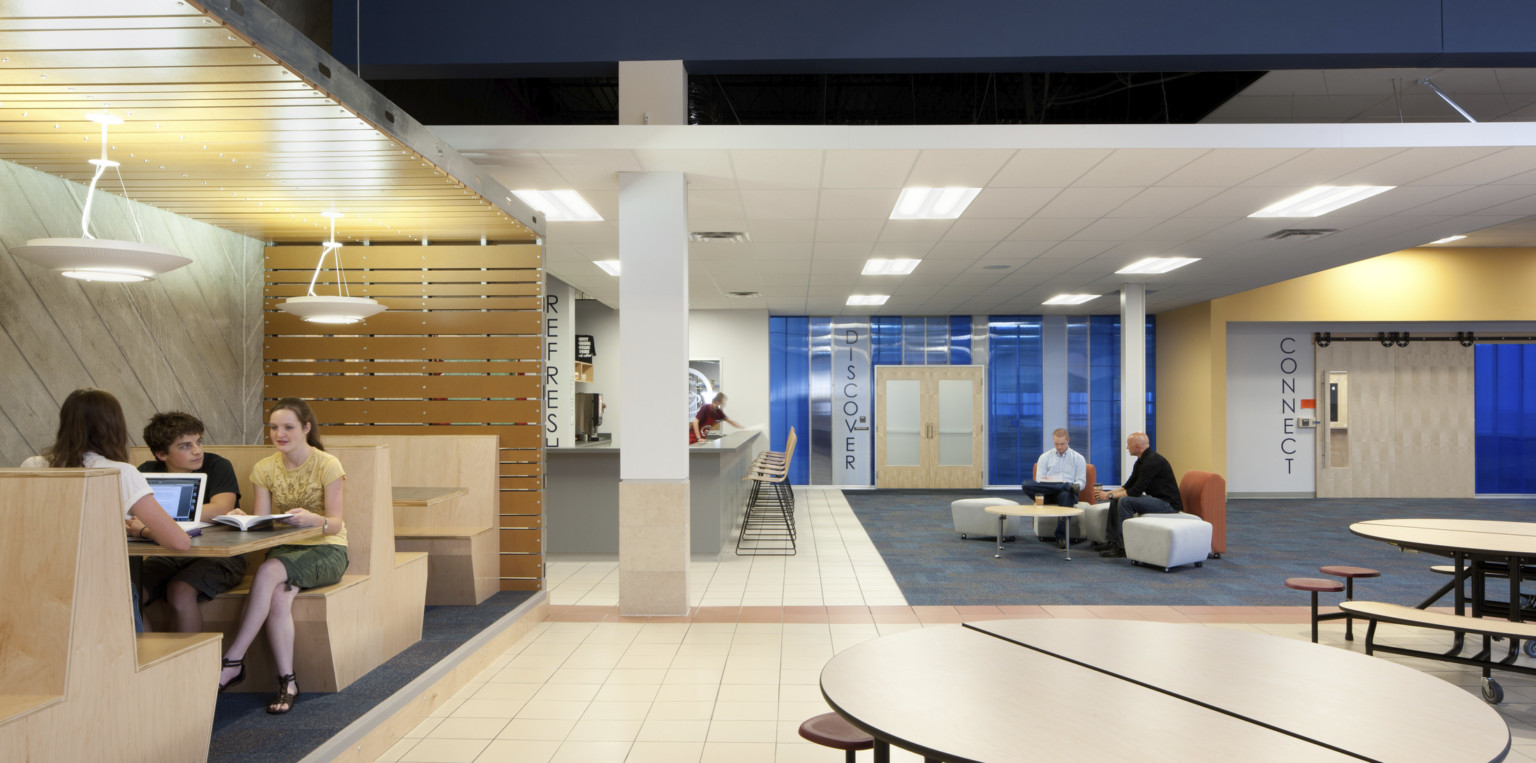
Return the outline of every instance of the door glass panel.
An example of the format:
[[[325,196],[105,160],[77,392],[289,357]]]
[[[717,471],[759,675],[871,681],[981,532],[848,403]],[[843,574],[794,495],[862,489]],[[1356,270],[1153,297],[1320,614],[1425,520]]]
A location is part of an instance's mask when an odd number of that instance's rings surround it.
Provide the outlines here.
[[[973,384],[971,380],[952,380],[940,379],[938,383],[938,424],[939,466],[973,466],[973,407],[974,399]]]
[[[919,466],[921,462],[921,381],[894,379],[886,381],[884,386],[885,404],[885,466]]]

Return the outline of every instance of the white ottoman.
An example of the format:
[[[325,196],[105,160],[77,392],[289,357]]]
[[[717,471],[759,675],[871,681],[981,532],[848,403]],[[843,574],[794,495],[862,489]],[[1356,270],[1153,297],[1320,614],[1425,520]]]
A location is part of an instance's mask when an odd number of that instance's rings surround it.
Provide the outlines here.
[[[1074,519],[1072,524],[1075,536],[1088,538],[1097,543],[1104,543],[1107,530],[1107,519],[1108,503],[1094,505],[1079,501],[1074,507],[1085,511],[1082,516]],[[1053,538],[1061,520],[1056,518],[1042,517],[1033,519],[1035,536],[1043,538]]]
[[[954,529],[963,538],[976,537],[993,538],[997,536],[999,515],[987,514],[984,508],[991,506],[1015,504],[1016,501],[1000,498],[971,498],[954,501],[951,505]],[[1006,517],[1004,521],[1004,537],[1017,536],[1020,532],[1021,517]]]
[[[1150,514],[1125,520],[1122,527],[1126,556],[1133,562],[1162,568],[1166,573],[1173,567],[1192,563],[1199,568],[1210,555],[1213,526],[1193,514],[1179,513],[1175,514]]]

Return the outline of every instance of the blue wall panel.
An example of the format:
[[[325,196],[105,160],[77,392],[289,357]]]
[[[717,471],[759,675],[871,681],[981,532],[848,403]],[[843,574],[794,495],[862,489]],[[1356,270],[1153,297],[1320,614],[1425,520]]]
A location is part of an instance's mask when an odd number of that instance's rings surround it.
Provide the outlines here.
[[[972,325],[971,316],[965,315],[949,316],[948,359],[949,365],[972,365],[971,339]]]
[[[1106,484],[1121,484],[1120,466],[1123,447],[1121,431],[1120,348],[1120,321],[1118,316],[1091,316],[1089,322],[1089,361],[1090,399],[1089,403],[1090,451],[1086,456],[1096,466],[1098,483]]]
[[[1042,322],[1040,316],[993,316],[989,322],[988,346],[989,442],[989,481],[993,484],[1020,484],[1029,472],[1029,466],[1038,458],[1043,436],[1042,369]]]
[[[1475,492],[1481,494],[1530,494],[1536,492],[1536,432],[1536,345],[1508,344],[1491,345],[1480,344],[1475,347]]]
[[[770,382],[770,447],[783,447],[791,425],[797,429],[797,445],[790,466],[789,478],[792,484],[806,484],[808,475],[809,449],[809,324],[808,318],[771,316],[769,364]]]

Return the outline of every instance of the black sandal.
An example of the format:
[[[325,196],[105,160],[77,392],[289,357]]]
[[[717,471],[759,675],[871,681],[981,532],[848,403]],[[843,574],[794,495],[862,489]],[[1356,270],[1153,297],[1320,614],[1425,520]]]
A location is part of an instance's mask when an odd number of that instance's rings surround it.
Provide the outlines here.
[[[279,681],[280,693],[267,705],[266,713],[275,715],[288,713],[296,703],[298,687],[295,674],[290,673],[285,675],[278,675],[277,680]],[[287,687],[292,684],[295,691],[290,692]],[[281,705],[284,709],[273,709]]]
[[[218,692],[223,693],[228,689],[237,685],[243,682],[245,678],[245,669],[243,663],[243,659],[235,660],[224,658],[222,662],[222,666],[221,670],[233,667],[240,667],[240,672],[228,682],[220,684]]]

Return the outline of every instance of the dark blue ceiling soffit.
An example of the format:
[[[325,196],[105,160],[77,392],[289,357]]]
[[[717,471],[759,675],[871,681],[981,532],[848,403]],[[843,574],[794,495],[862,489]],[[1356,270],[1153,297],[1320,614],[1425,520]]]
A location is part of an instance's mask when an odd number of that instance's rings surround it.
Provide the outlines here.
[[[589,0],[583,3],[509,3],[490,0],[369,0],[359,28],[356,0],[334,0],[333,54],[348,64],[357,62],[359,29],[364,73],[371,78],[614,76],[617,60],[684,60],[695,74],[942,73],[1001,71],[1191,71],[1401,67],[1536,67],[1536,3],[1523,0],[1296,0],[1286,3],[1254,3],[1225,0],[1086,0],[1070,3],[1017,0],[977,0],[939,5],[888,0],[784,0],[776,4],[728,4],[690,0],[648,6],[614,0]]]

